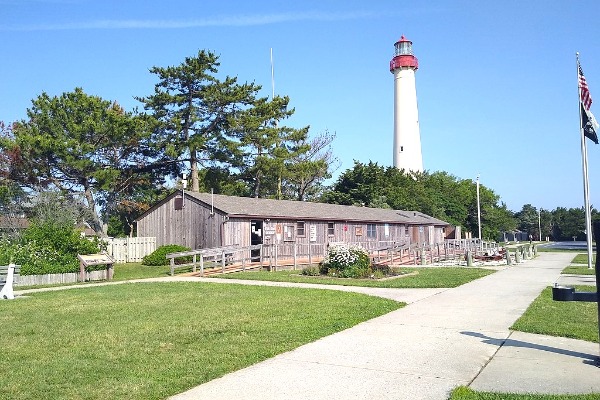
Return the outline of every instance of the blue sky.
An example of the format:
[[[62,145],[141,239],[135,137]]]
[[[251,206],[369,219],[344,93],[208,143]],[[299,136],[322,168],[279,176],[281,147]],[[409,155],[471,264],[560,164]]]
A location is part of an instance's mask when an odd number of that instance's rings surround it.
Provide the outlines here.
[[[416,75],[424,168],[430,172],[445,171],[461,179],[475,179],[479,173],[482,184],[495,191],[513,212],[528,204],[547,209],[583,206],[583,193],[575,53],[580,52],[581,62],[593,99],[592,111],[600,118],[600,2],[595,0],[463,1],[230,1],[0,0],[0,120],[8,122],[25,118],[30,102],[44,91],[54,96],[81,86],[89,94],[116,101],[129,110],[140,105],[133,97],[151,94],[157,79],[147,71],[153,66],[176,65],[205,48],[220,55],[220,76],[230,75],[262,85],[264,97],[271,94],[270,48],[274,49],[275,93],[289,96],[296,112],[287,125],[298,127],[310,125],[313,136],[326,130],[335,133],[334,152],[342,164],[337,174],[353,166],[353,160],[391,165],[393,137],[393,82],[389,67],[394,42],[404,35],[411,40],[420,65]],[[591,204],[600,209],[600,147],[588,141]]]

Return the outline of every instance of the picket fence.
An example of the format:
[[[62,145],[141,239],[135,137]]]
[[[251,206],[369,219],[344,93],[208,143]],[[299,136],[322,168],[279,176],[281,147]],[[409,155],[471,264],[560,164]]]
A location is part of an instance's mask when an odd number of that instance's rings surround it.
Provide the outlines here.
[[[156,237],[134,237],[132,238],[110,238],[106,239],[107,247],[107,252],[117,263],[136,262],[142,262],[143,257],[155,251],[156,247]]]

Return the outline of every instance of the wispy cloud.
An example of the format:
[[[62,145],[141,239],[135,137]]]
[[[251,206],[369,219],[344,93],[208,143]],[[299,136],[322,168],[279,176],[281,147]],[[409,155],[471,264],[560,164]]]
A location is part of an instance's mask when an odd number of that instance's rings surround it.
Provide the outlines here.
[[[0,26],[0,30],[7,31],[54,31],[58,30],[127,29],[179,29],[213,27],[237,27],[266,25],[290,22],[305,21],[335,21],[360,19],[378,17],[376,13],[364,11],[342,13],[309,12],[299,13],[281,13],[258,15],[223,16],[219,17],[183,20],[142,20],[130,19],[116,20],[110,19],[90,21],[57,23],[53,24],[7,25]]]

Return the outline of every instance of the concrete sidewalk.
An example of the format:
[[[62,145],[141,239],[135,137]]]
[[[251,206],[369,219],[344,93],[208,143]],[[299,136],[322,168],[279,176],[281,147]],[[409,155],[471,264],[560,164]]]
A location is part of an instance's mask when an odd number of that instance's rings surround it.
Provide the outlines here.
[[[327,399],[446,399],[453,388],[460,385],[469,385],[477,390],[511,392],[570,393],[600,393],[600,369],[595,366],[599,348],[597,344],[574,340],[513,332],[508,329],[545,287],[557,282],[561,270],[572,260],[572,253],[542,253],[534,260],[501,270],[496,273],[457,288],[414,294],[408,306],[312,343],[212,381],[175,396],[171,399]]]

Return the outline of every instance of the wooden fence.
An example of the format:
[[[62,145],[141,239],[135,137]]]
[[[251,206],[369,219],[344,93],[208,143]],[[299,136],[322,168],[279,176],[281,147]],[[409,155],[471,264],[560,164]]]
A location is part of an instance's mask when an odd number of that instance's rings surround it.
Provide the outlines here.
[[[132,238],[112,238],[106,239],[107,247],[107,252],[117,263],[138,262],[142,262],[143,257],[155,251],[156,247],[156,237],[134,237]]]

